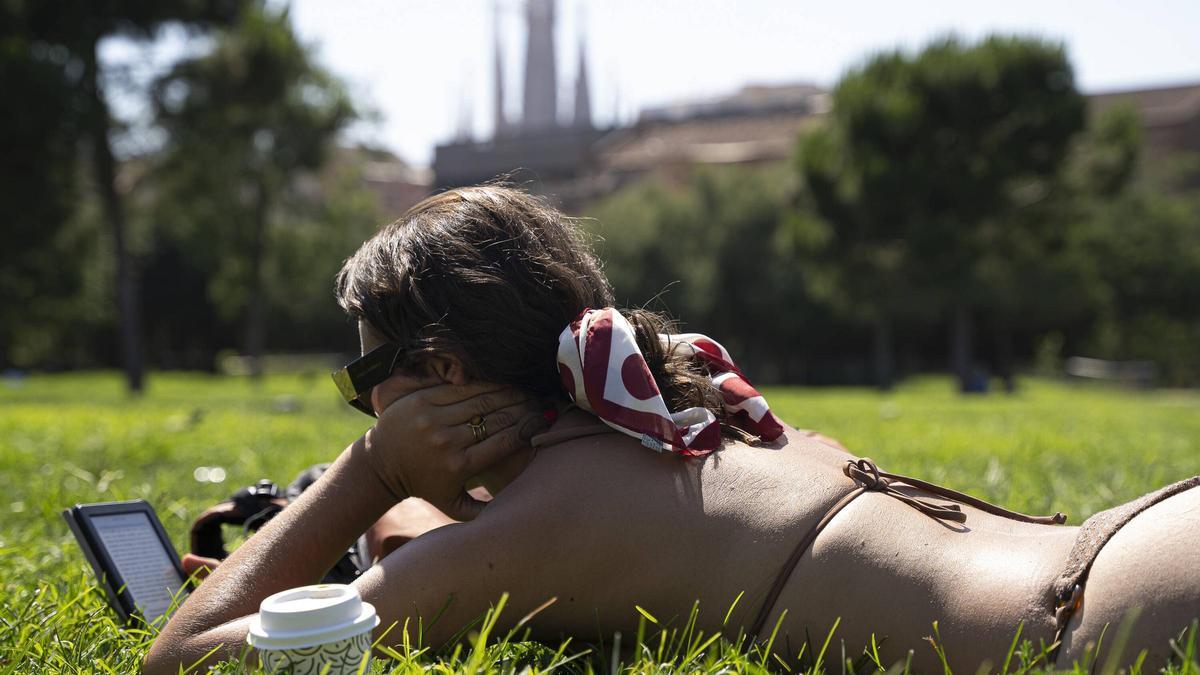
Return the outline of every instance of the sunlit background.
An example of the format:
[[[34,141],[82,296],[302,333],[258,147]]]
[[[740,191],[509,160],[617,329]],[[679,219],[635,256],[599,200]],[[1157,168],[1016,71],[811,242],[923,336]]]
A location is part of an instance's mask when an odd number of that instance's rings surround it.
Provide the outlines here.
[[[651,306],[722,342],[785,423],[826,434],[890,470],[941,483],[1025,512],[1069,512],[1072,522],[1200,471],[1200,2],[1188,1],[835,2],[675,0],[8,0],[0,3],[0,623],[0,672],[138,672],[155,633],[122,630],[60,513],[71,504],[139,499],[152,503],[174,545],[185,550],[194,519],[241,487],[269,478],[281,486],[340,453],[374,422],[344,403],[327,375],[359,352],[356,326],[335,306],[332,278],[363,241],[427,195],[458,186],[504,178],[580,218],[623,305]],[[742,672],[764,667],[741,637],[704,642],[668,620],[640,646],[619,650],[603,635],[584,635],[554,655],[596,672]],[[473,651],[407,651],[396,672],[552,669],[549,644],[479,642]],[[1189,663],[1167,673],[1196,673],[1195,640],[1171,646]],[[1038,650],[1026,644],[1013,667],[1037,674]],[[842,664],[873,666],[842,641]],[[230,547],[246,536],[239,526],[227,532]]]
[[[769,383],[882,385],[919,372],[953,371],[965,390],[985,389],[1022,371],[1114,379],[1140,386],[1197,384],[1200,376],[1200,235],[1195,155],[1200,149],[1200,7],[1194,3],[846,3],[529,0],[420,2],[257,2],[183,0],[154,6],[16,3],[5,8],[4,47],[6,244],[0,258],[0,364],[12,379],[39,370],[122,368],[135,391],[147,370],[195,370],[242,374],[327,367],[355,349],[354,331],[332,302],[331,276],[364,238],[429,193],[503,177],[586,219],[622,303],[655,306],[739,349],[758,380]]]

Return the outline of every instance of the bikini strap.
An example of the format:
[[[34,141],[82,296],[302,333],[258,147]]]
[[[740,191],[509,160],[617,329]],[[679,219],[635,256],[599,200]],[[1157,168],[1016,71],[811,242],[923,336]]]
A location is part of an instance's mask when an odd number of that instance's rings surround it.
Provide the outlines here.
[[[869,458],[847,459],[842,472],[854,482],[856,487],[836,502],[800,541],[776,577],[752,625],[750,635],[755,637],[761,633],[771,612],[790,576],[800,560],[821,532],[836,515],[857,498],[868,491],[878,492],[895,498],[923,513],[938,520],[962,523],[966,521],[966,515],[959,504],[966,504],[986,512],[1022,522],[1045,524],[1065,524],[1066,516],[1060,512],[1050,516],[1031,516],[1012,511],[954,490],[902,475],[881,471]],[[911,496],[893,487],[895,483],[909,485],[958,503],[942,503]]]
[[[1058,512],[1051,516],[1033,516],[1009,510],[967,494],[911,477],[882,471],[868,458],[856,460],[848,460],[843,472],[854,481],[869,490],[879,491],[899,499],[928,515],[945,520],[964,522],[966,518],[957,504],[935,505],[928,501],[909,497],[891,487],[892,483],[900,483],[923,490],[952,501],[968,505],[985,512],[1013,520],[1027,523],[1060,525],[1065,523],[1067,518],[1065,514]],[[934,511],[949,509],[958,513],[959,517],[949,517],[937,515]]]
[[[805,552],[809,549],[816,537],[839,512],[867,490],[863,487],[857,487],[844,496],[830,508],[812,529],[801,539],[791,555],[780,570],[762,605],[750,629],[750,637],[755,640],[762,631],[768,618],[792,572]]]

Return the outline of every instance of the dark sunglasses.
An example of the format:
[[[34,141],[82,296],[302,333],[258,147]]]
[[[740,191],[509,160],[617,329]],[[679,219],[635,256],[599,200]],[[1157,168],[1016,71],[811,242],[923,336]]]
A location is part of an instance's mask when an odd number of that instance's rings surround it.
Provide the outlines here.
[[[389,377],[395,369],[403,352],[399,345],[387,343],[374,349],[331,374],[332,378],[343,397],[350,406],[372,417],[377,417],[370,403],[370,393],[373,387],[381,383]]]

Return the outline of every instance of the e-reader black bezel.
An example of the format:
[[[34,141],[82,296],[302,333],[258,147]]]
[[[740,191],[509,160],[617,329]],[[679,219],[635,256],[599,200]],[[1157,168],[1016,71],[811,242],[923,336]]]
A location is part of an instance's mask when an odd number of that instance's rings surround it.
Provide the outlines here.
[[[125,587],[126,583],[104,545],[91,518],[99,516],[124,515],[138,513],[145,514],[179,577],[180,587],[184,593],[189,592],[188,577],[183,570],[179,556],[152,506],[143,499],[129,501],[86,504],[78,504],[63,511],[63,516],[70,526],[102,586],[104,587],[110,603],[126,624],[132,624],[139,616],[132,595]]]

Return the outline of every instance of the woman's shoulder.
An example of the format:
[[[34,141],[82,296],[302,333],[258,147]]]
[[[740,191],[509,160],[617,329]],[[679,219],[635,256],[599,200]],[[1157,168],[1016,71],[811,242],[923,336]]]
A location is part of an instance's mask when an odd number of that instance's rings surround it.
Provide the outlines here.
[[[841,466],[849,455],[838,448],[814,440],[790,427],[782,438],[770,444],[753,445],[727,437],[719,450],[705,457],[691,458],[647,448],[632,437],[612,430],[593,416],[581,412],[563,420],[539,439],[537,454],[526,470],[499,495],[494,506],[556,513],[583,523],[595,519],[633,519],[651,526],[676,519],[680,513],[733,513],[746,510],[763,511],[762,501],[774,497],[773,504],[796,504],[798,496],[820,490],[814,483],[828,482],[841,475]],[[773,520],[793,518],[796,514],[781,506],[771,508]]]

